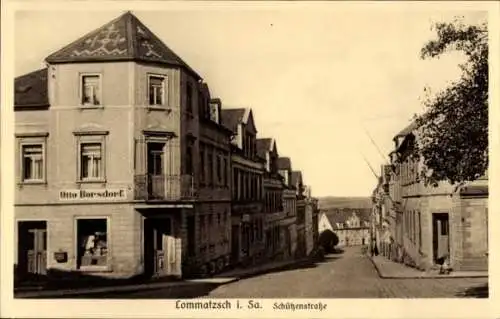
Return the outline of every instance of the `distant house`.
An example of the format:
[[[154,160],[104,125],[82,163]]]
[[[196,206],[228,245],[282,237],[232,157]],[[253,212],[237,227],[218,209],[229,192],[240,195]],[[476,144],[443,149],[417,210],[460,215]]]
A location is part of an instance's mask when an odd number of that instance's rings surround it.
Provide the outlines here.
[[[328,229],[334,232],[339,237],[339,247],[365,245],[369,244],[370,234],[370,224],[369,220],[371,212],[371,209],[347,209],[330,209],[321,211],[318,221],[318,232],[321,234],[324,230]]]

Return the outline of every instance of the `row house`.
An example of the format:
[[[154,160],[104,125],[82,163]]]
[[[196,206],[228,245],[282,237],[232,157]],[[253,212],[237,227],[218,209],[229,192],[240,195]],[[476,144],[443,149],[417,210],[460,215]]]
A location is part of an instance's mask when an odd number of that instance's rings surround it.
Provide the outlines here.
[[[413,122],[393,138],[395,149],[391,154],[391,165],[388,198],[391,202],[384,205],[388,210],[394,226],[389,227],[391,238],[388,242],[393,244],[390,250],[391,258],[421,269],[427,270],[435,267],[447,258],[454,270],[487,270],[488,264],[488,173],[474,181],[453,185],[446,181],[440,181],[437,186],[425,185],[421,177],[424,163],[422,159],[417,160],[410,156],[414,147],[418,147],[419,129]]]
[[[232,265],[254,263],[263,258],[265,249],[263,203],[264,196],[263,187],[264,160],[258,156],[257,147],[257,131],[253,117],[252,110],[248,108],[240,108],[236,109],[222,109],[223,124],[232,131],[231,146],[231,158],[232,180],[231,232],[232,236],[231,249],[231,261]]]
[[[391,192],[390,184],[391,165],[381,165],[381,173],[377,185],[372,194],[372,202],[371,227],[370,231],[371,235],[371,246],[372,252],[377,252],[389,258],[391,253],[391,246],[396,227],[396,215],[394,209],[393,192]]]
[[[304,190],[305,202],[305,213],[304,224],[305,232],[304,230],[305,242],[305,255],[308,256],[314,251],[318,242],[318,235],[319,237],[318,228],[318,216],[319,212],[318,205],[318,199],[311,197],[311,190],[310,186],[303,186]]]
[[[285,218],[283,220],[281,224],[280,241],[284,243],[284,245],[287,249],[284,253],[283,258],[289,258],[295,256],[297,248],[297,193],[295,185],[292,182],[292,167],[290,158],[286,157],[279,157],[277,161],[278,173],[282,176],[284,188],[283,189],[283,206]]]
[[[46,57],[46,68],[15,78],[15,136],[16,140],[15,231],[15,262],[18,273],[44,274],[50,269],[119,277],[140,274],[151,276],[182,276],[184,265],[204,265],[213,268],[221,268],[228,263],[231,250],[230,192],[230,141],[233,133],[220,123],[220,104],[211,100],[207,88],[200,76],[132,14],[128,12]]]
[[[279,157],[275,139],[269,138],[257,139],[257,145],[258,155],[265,160],[265,169],[263,177],[264,205],[263,211],[265,216],[266,258],[271,259],[279,259],[285,252],[284,242],[280,241],[281,224],[285,218],[283,202],[283,178],[278,172],[277,161]]]
[[[296,221],[297,243],[297,248],[296,253],[297,257],[301,257],[306,256],[307,252],[306,241],[306,213],[307,199],[304,192],[305,190],[303,183],[301,171],[292,171],[291,176],[291,184],[295,187],[296,205]]]

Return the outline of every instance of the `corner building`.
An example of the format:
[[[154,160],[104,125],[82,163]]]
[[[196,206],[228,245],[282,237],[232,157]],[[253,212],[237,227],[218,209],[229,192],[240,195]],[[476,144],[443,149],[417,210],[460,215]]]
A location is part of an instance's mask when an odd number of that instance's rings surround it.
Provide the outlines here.
[[[120,277],[136,275],[181,277],[185,273],[219,271],[229,262],[230,244],[230,132],[220,124],[220,102],[212,99],[201,77],[132,14],[128,12],[45,58],[48,67],[19,77],[15,79],[15,106],[16,162],[15,208],[16,230],[15,262],[18,273],[44,274],[50,269]]]

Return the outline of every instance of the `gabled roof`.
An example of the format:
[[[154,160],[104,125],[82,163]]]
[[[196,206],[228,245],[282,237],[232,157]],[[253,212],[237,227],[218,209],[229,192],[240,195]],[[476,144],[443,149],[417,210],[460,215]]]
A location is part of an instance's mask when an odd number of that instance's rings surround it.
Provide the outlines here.
[[[429,116],[429,114],[427,113],[423,113],[425,114],[420,115],[415,119],[407,126],[402,130],[394,136],[393,140],[395,140],[400,137],[404,137],[408,135],[414,131],[418,128],[419,128],[420,123],[418,123],[420,119],[421,120],[426,120]]]
[[[48,77],[48,69],[44,68],[15,78],[14,89],[14,105],[16,106],[49,106],[48,91],[48,85],[47,81]]]
[[[404,137],[406,136],[415,130],[418,126],[415,120],[414,122],[413,122],[398,133],[395,135],[394,139],[398,138],[399,137]]]
[[[261,138],[256,140],[257,152],[259,157],[266,158],[266,153],[271,151],[272,149],[272,142],[273,142],[272,138]]]
[[[363,222],[369,222],[370,220],[371,209],[329,209],[324,211],[325,215],[328,219],[332,225],[335,230],[337,228],[336,223],[343,223],[344,228],[348,227],[347,226],[346,221],[352,216],[354,211],[360,220],[360,227],[365,227]]]
[[[244,116],[243,119],[243,123],[246,124],[247,130],[250,129],[250,131],[254,133],[255,134],[257,134],[257,130],[255,124],[252,109],[250,108],[246,108],[245,111],[246,111]]]
[[[229,129],[234,133],[237,133],[238,123],[242,123],[246,110],[243,108],[239,108],[235,109],[223,109],[221,110],[221,114],[222,124]]]
[[[201,77],[167,46],[136,17],[131,12],[127,12],[118,17],[95,30],[90,32],[56,52],[48,56],[45,60],[49,63],[95,62],[110,61],[138,61],[158,63],[176,66],[184,68],[200,80]]]
[[[303,182],[302,178],[302,174],[301,171],[292,171],[291,176],[291,181],[293,185],[302,184]]]
[[[277,165],[279,170],[291,170],[291,161],[289,157],[279,157],[277,161]]]

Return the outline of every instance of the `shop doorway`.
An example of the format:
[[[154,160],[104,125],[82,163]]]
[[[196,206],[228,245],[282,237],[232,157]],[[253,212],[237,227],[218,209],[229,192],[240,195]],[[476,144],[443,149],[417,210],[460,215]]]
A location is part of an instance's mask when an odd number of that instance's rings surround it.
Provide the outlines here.
[[[29,274],[42,275],[46,274],[47,268],[47,228],[46,221],[20,221],[18,224],[18,270],[20,274]]]
[[[174,275],[176,274],[176,259],[175,238],[173,235],[172,218],[145,218],[144,223],[144,257],[145,264],[144,268],[146,276],[152,277]]]

